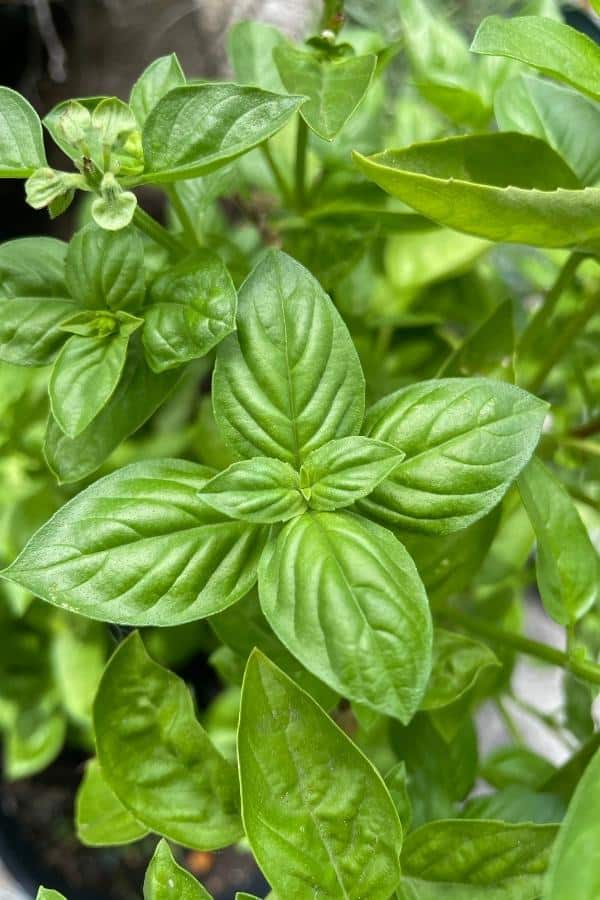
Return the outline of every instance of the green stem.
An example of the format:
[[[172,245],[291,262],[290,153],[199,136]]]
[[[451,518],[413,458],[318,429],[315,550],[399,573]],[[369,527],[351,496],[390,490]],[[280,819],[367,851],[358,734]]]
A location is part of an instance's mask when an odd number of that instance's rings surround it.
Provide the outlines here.
[[[167,186],[166,191],[171,205],[183,230],[186,241],[193,249],[199,245],[197,233],[192,220],[189,215],[187,210],[178,193],[175,186],[171,184]]]
[[[600,667],[584,660],[571,659],[567,653],[531,639],[505,630],[488,621],[465,614],[453,607],[444,607],[440,614],[448,620],[472,634],[487,638],[492,642],[518,652],[544,661],[569,671],[574,675],[592,684],[600,684]]]
[[[153,240],[165,248],[172,254],[180,256],[187,252],[183,244],[138,205],[133,216],[133,222],[136,226]]]
[[[295,183],[296,205],[299,210],[304,209],[306,198],[306,163],[308,139],[308,127],[303,118],[299,114],[298,121],[296,151],[295,174]]]
[[[525,357],[532,350],[540,334],[554,314],[562,295],[573,279],[578,267],[585,258],[582,253],[573,252],[569,256],[559,272],[552,287],[547,294],[543,304],[530,320],[519,341],[518,348],[518,356]]]
[[[287,205],[292,205],[292,198],[290,188],[285,179],[271,152],[268,142],[265,142],[259,146],[264,159],[268,166],[282,198]]]
[[[501,698],[496,698],[495,704],[505,725],[507,730],[516,744],[522,746],[523,746],[525,742],[521,733]]]

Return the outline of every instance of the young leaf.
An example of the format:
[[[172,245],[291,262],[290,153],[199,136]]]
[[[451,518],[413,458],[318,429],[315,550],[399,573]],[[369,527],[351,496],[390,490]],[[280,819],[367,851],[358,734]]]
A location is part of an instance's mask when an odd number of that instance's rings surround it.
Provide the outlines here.
[[[566,805],[562,799],[553,794],[534,791],[522,785],[512,785],[494,793],[477,795],[468,801],[462,810],[461,817],[469,819],[498,820],[520,824],[527,822],[538,824],[555,824],[561,822],[566,813]]]
[[[30,587],[33,593],[59,606],[96,619],[134,625],[175,625],[213,614],[246,595],[255,582],[257,565],[266,537],[265,529],[234,521],[218,513],[198,499],[198,492],[213,471],[189,462],[174,460],[153,460],[130,465],[96,482],[68,503],[34,535],[20,556],[5,573],[8,579]]]
[[[306,503],[301,493],[298,473],[288,464],[276,459],[258,457],[232,464],[229,468],[213,477],[201,488],[199,495],[202,500],[223,514],[244,521],[266,524],[281,522],[302,514],[306,509]]]
[[[145,874],[143,890],[144,900],[211,900],[210,896],[203,886],[186,870],[176,863],[167,842],[163,838],[158,844]]]
[[[153,283],[150,295],[150,305],[145,314],[143,341],[147,360],[153,371],[161,372],[202,356],[234,330],[237,299],[234,285],[228,272],[220,258],[208,251],[196,250],[191,261],[184,262],[170,269]]]
[[[67,900],[62,894],[57,891],[50,889],[40,887],[38,891],[36,896],[36,900]]]
[[[577,177],[557,153],[544,142],[532,136],[506,133],[452,137],[365,157],[355,152],[354,159],[365,175],[389,193],[438,223],[489,240],[514,242],[546,247],[569,247],[593,241],[600,235],[600,230],[595,213],[598,202],[598,191],[594,189],[581,190]]]
[[[600,100],[600,49],[592,39],[573,28],[549,18],[536,16],[515,17],[508,19],[497,16],[490,16],[482,22],[470,48],[475,53],[506,57],[518,60],[560,80],[595,98]]]
[[[434,632],[432,668],[429,682],[420,709],[431,710],[447,706],[466,693],[475,683],[481,671],[490,666],[499,666],[500,664],[494,653],[484,644],[462,635],[453,633],[437,627]]]
[[[404,457],[404,453],[391,445],[360,436],[333,440],[311,452],[305,460],[300,471],[300,481],[302,492],[311,508],[321,511],[330,511],[351,505],[358,499],[369,495],[374,487],[390,475]]]
[[[545,883],[544,900],[562,900],[567,897],[571,900],[595,900],[600,890],[599,842],[600,828],[597,812],[600,799],[600,751],[595,754],[584,773],[570,803],[553,850]]]
[[[139,125],[143,126],[146,120],[159,101],[171,90],[187,83],[176,54],[172,54],[157,59],[149,65],[135,83],[131,91],[129,105]]]
[[[513,319],[513,305],[510,299],[502,303],[466,337],[462,344],[451,354],[438,373],[438,377],[485,376],[514,383],[515,377],[514,368],[515,334]]]
[[[519,492],[537,538],[536,572],[539,589],[545,609],[554,620],[564,625],[575,624],[600,598],[600,560],[587,531],[567,490],[537,458],[533,458],[518,479]]]
[[[107,231],[92,223],[76,233],[69,245],[66,260],[66,278],[69,291],[81,306],[96,310],[107,307],[114,310],[136,310],[142,305],[145,289],[143,243],[135,228],[126,228],[115,232]]]
[[[219,346],[213,382],[213,400],[216,419],[227,441],[240,457],[271,456],[299,467],[309,452],[335,438],[358,433],[364,413],[364,381],[358,356],[345,326],[330,300],[307,270],[289,256],[277,251],[267,253],[242,286],[239,297],[237,332]]]
[[[284,36],[275,27],[259,21],[238,21],[230,28],[227,38],[227,48],[237,83],[254,85],[267,90],[281,92],[283,87],[273,60],[273,51],[275,47],[286,43]]]
[[[238,746],[244,828],[256,858],[278,896],[306,900],[314,898],[387,900],[400,879],[398,859],[403,835],[396,811],[380,776],[361,752],[318,706],[259,651],[254,651],[247,665],[242,694]]]
[[[137,821],[129,811],[119,800],[106,781],[97,759],[91,759],[86,766],[85,773],[77,793],[75,807],[75,819],[78,839],[87,846],[96,847],[124,845],[139,840],[148,834],[148,829]]]
[[[0,178],[27,178],[36,170],[47,165],[43,141],[41,125],[38,115],[26,99],[16,92],[5,86],[0,86]]]
[[[84,337],[75,334],[65,343],[55,362],[49,384],[49,391],[52,413],[56,422],[68,437],[76,438],[97,416],[113,394],[121,377],[125,363],[129,338],[120,334],[104,336]]]
[[[323,139],[330,141],[334,139],[358,107],[369,89],[377,61],[375,55],[352,56],[338,60],[321,60],[311,53],[286,44],[274,47],[273,55],[280,77],[286,89],[292,94],[305,95],[309,98],[300,108],[300,114],[311,129]]]
[[[545,758],[522,746],[510,746],[497,749],[482,762],[480,771],[482,776],[489,784],[498,789],[516,785],[536,789],[540,788],[553,776],[556,771],[555,767]]]
[[[63,712],[58,707],[56,697],[47,692],[40,700],[19,710],[15,721],[8,732],[4,749],[4,769],[6,778],[10,780],[25,778],[43,770],[59,755],[64,743],[67,723]]]
[[[139,181],[160,183],[197,177],[220,167],[252,149],[280,130],[298,110],[304,98],[277,94],[251,87],[232,84],[205,83],[182,86],[172,90],[160,100],[146,120],[143,131],[143,144],[146,169]],[[199,131],[196,123],[201,123]]]
[[[365,421],[366,431],[371,437],[391,443],[406,452],[406,458],[386,481],[379,485],[367,499],[360,501],[361,508],[370,515],[386,522],[423,532],[443,534],[462,529],[483,516],[496,506],[530,458],[538,441],[547,409],[544,402],[514,386],[482,378],[453,378],[425,381],[409,386],[383,399],[370,410]]]
[[[406,723],[418,708],[429,676],[431,661],[431,621],[425,593],[412,559],[389,531],[350,513],[317,513],[309,512],[289,523],[274,542],[267,546],[259,567],[259,591],[261,606],[271,626],[282,642],[308,669],[341,694]]]
[[[399,762],[389,771],[385,777],[385,782],[395,806],[405,834],[409,831],[412,818],[412,808],[407,786],[408,782],[408,777],[405,762]]]
[[[185,846],[206,850],[227,846],[238,839],[242,832],[239,814],[239,787],[235,769],[219,754],[195,716],[193,699],[184,682],[150,658],[138,633],[134,632],[120,644],[105,670],[94,704],[94,726],[98,758],[107,782],[120,801],[142,825]]]

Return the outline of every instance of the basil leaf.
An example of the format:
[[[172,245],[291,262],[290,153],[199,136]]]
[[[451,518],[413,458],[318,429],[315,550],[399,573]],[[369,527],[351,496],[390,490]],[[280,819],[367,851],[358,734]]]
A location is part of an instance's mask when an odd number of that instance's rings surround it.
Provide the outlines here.
[[[500,663],[495,654],[485,645],[468,637],[450,632],[437,627],[434,631],[432,666],[431,674],[424,697],[421,703],[421,709],[430,710],[448,706],[466,693],[475,683],[481,671],[490,666],[499,666]]]
[[[68,437],[76,438],[97,416],[113,394],[121,377],[125,363],[129,337],[117,334],[104,337],[83,337],[75,334],[65,343],[55,362],[49,384],[49,390],[52,413],[56,422]]]
[[[324,708],[329,710],[336,704],[338,697],[335,692],[305,669],[302,665],[284,646],[274,634],[263,614],[259,604],[257,591],[252,592],[232,606],[211,617],[210,622],[218,638],[239,657],[244,665],[255,646],[266,655]]]
[[[353,114],[367,93],[374,73],[377,59],[375,55],[353,56],[339,60],[321,60],[312,54],[288,44],[276,45],[272,52],[281,79],[286,89],[293,94],[306,95],[309,99],[299,109],[300,114],[309,127],[319,136],[328,141],[333,140]]]
[[[309,900],[317,895],[324,898],[387,900],[400,879],[398,858],[403,835],[396,811],[378,772],[315,702],[258,651],[254,651],[247,665],[241,703],[238,748],[244,827],[255,857],[278,896]],[[378,847],[373,853],[373,839]]]
[[[69,244],[66,260],[66,279],[70,294],[78,300],[78,305],[96,310],[105,307],[115,310],[137,310],[142,304],[145,290],[143,242],[134,227],[112,232],[91,223],[76,234]]]
[[[34,109],[24,97],[6,86],[0,86],[0,178],[27,178],[37,169],[47,165],[40,120]]]
[[[446,229],[434,227],[427,223],[429,227],[411,232],[393,235],[386,240],[384,254],[385,272],[393,286],[409,298],[428,285],[437,283],[468,271],[473,265],[490,247],[488,242]]]
[[[600,889],[600,870],[598,866],[598,841],[600,826],[597,815],[598,803],[600,795],[600,752],[596,752],[585,771],[570,803],[553,850],[545,884],[544,900],[562,900],[567,897],[571,900],[595,900]]]
[[[62,241],[47,237],[33,237],[16,239],[0,245],[0,297],[11,297],[68,298],[69,294],[65,282],[65,258],[68,245]]]
[[[587,531],[567,490],[537,458],[533,458],[518,480],[519,491],[537,538],[536,572],[539,589],[545,609],[554,620],[563,625],[575,624],[600,598],[600,560]]]
[[[31,587],[33,593],[54,604],[89,617],[115,623],[172,626],[216,613],[245,595],[254,585],[258,562],[266,537],[265,530],[227,519],[199,500],[197,493],[212,473],[209,469],[180,460],[153,460],[132,464],[100,480],[76,496],[34,535],[25,549],[5,573],[9,580]]]
[[[211,897],[201,884],[186,870],[176,863],[167,842],[163,838],[158,844],[147,869],[144,881],[143,892],[144,900],[187,900],[211,900]]]
[[[15,721],[8,731],[4,746],[4,771],[7,778],[13,780],[29,777],[42,771],[55,760],[62,749],[65,739],[67,722],[63,713],[58,707],[57,700],[53,692],[47,692],[40,700],[18,711]]]
[[[397,900],[540,900],[542,887],[542,879],[538,876],[517,877],[506,880],[501,886],[477,886],[445,882],[439,883],[410,878],[403,878],[397,896]]]
[[[304,98],[277,94],[251,87],[226,83],[220,84],[205,83],[182,86],[172,90],[159,101],[146,120],[143,131],[143,145],[146,169],[139,182],[168,182],[196,177],[217,169],[257,146],[281,129],[298,109]],[[202,123],[200,134],[193,123]]]
[[[490,240],[514,242],[546,247],[565,247],[583,245],[598,238],[600,230],[595,214],[598,201],[596,189],[579,190],[581,184],[566,163],[545,142],[531,136],[506,132],[446,138],[368,157],[354,153],[355,162],[369,179],[425,216],[443,225]]]
[[[542,875],[547,868],[551,849],[558,830],[554,825],[520,825],[481,820],[455,819],[429,823],[412,832],[405,840],[401,860],[404,874],[414,877],[424,877],[433,882],[455,882],[493,887],[504,880],[517,877]]]
[[[75,807],[75,816],[78,839],[87,846],[96,847],[124,845],[139,840],[148,834],[148,830],[138,822],[116,796],[106,781],[97,759],[91,759],[86,766],[85,773],[77,793]]]
[[[129,105],[139,125],[143,126],[146,120],[159,101],[171,90],[186,83],[186,79],[176,54],[172,54],[158,58],[149,65],[135,83],[130,94]]]
[[[559,822],[563,819],[566,812],[566,806],[563,800],[557,796],[549,793],[539,793],[521,785],[512,785],[493,794],[479,795],[468,801],[462,811],[462,816],[468,819],[495,819],[518,824],[528,822],[532,822],[536,824],[554,824]]]
[[[408,777],[405,762],[399,762],[389,771],[385,777],[385,782],[400,819],[404,834],[409,831],[412,818],[412,807],[408,790]]]
[[[549,18],[534,16],[514,17],[508,20],[498,16],[490,16],[482,22],[472,43],[471,50],[476,53],[506,57],[518,60],[562,81],[595,98],[600,100],[600,50],[593,40],[575,29]]]
[[[259,591],[261,606],[271,626],[284,645],[314,674],[342,695],[405,722],[411,718],[422,699],[431,666],[431,621],[425,593],[412,559],[390,532],[350,513],[311,513],[291,521],[265,550],[259,569]]]
[[[239,787],[235,769],[221,756],[196,718],[192,696],[182,679],[157,664],[149,656],[138,633],[134,632],[120,644],[108,664],[101,681],[94,705],[94,726],[98,757],[105,779],[120,801],[142,825],[185,846],[205,850],[217,849],[236,841],[242,833],[239,811]]]
[[[364,427],[371,437],[391,443],[406,452],[406,458],[388,479],[375,489],[367,499],[360,501],[361,509],[382,521],[429,533],[445,534],[465,527],[483,516],[496,506],[530,458],[538,441],[547,409],[544,402],[518,388],[501,382],[480,378],[453,378],[424,381],[404,388],[380,401],[368,413]]]
[[[564,158],[584,185],[594,185],[600,178],[600,105],[571,89],[544,79],[522,75],[506,82],[496,93],[494,103],[496,117],[501,129],[525,132],[545,140]]]
[[[57,891],[50,889],[40,887],[36,896],[36,900],[67,900],[62,894]]]
[[[485,376],[514,383],[515,379],[514,364],[515,340],[515,332],[513,320],[513,305],[510,299],[501,304],[465,338],[463,342],[448,358],[438,373],[438,377]]]
[[[288,464],[275,459],[258,457],[232,464],[229,468],[210,479],[200,490],[199,494],[201,499],[223,514],[245,521],[266,524],[285,521],[306,511],[306,503],[300,491],[298,473]]]
[[[134,335],[131,340],[121,380],[110,399],[90,425],[74,439],[67,437],[53,418],[49,419],[44,451],[49,466],[61,484],[79,481],[94,472],[123,440],[140,428],[165,400],[177,384],[179,373],[170,371],[159,374],[152,373],[146,364],[138,335]]]
[[[154,282],[150,295],[150,306],[145,313],[143,340],[147,360],[153,371],[160,372],[180,365],[205,354],[235,329],[235,318],[237,301],[235,288],[228,272],[220,258],[208,251],[196,250],[193,259],[173,267]]]
[[[481,775],[492,786],[500,789],[513,785],[529,787],[534,789],[541,788],[556,772],[555,767],[547,760],[525,747],[517,746],[501,747],[489,755],[481,764]]]
[[[332,439],[359,432],[364,413],[364,380],[356,351],[345,326],[330,300],[307,270],[288,256],[278,251],[269,251],[248,278],[239,293],[238,330],[219,346],[213,382],[213,400],[216,420],[228,442],[240,457],[273,456],[299,468],[307,453]]]
[[[352,505],[357,499],[368,496],[377,485],[391,474],[404,457],[404,453],[391,445],[364,437],[354,436],[331,441],[311,452],[306,458],[300,471],[300,481],[302,492],[311,508],[322,511],[332,511],[338,508]]]
[[[259,21],[238,21],[230,28],[227,38],[227,49],[237,83],[255,85],[266,90],[279,92],[284,89],[273,61],[273,52],[274,48],[285,43],[285,38],[275,27]]]
[[[51,657],[53,674],[63,707],[71,719],[87,728],[91,725],[92,704],[106,660],[107,652],[107,633],[105,627],[99,623],[70,614],[57,613],[52,620],[52,634]]]

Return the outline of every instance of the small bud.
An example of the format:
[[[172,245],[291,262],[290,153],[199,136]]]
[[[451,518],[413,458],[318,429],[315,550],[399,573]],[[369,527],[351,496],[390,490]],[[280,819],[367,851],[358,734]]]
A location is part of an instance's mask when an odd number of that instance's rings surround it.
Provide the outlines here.
[[[60,137],[73,147],[78,147],[86,138],[92,121],[90,111],[80,103],[76,101],[70,101],[65,105],[64,109],[61,113],[57,125],[57,131]]]
[[[41,209],[54,203],[54,211],[58,210],[62,211],[66,208],[65,204],[60,210],[61,204],[57,204],[58,199],[70,194],[77,188],[85,188],[85,183],[79,175],[57,171],[45,166],[35,171],[25,183],[26,199],[28,204],[35,209]]]
[[[137,198],[132,192],[123,191],[112,172],[107,172],[103,177],[100,187],[100,194],[93,202],[91,211],[94,219],[99,226],[107,230],[119,230],[129,225],[134,215],[137,204]]]

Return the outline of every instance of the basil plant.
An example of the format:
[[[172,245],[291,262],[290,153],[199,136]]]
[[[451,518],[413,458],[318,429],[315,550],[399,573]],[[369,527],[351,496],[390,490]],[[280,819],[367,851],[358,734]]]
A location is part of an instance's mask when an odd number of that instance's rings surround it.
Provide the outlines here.
[[[522,3],[515,17],[486,17],[472,40],[424,0],[382,4],[326,2],[319,33],[294,44],[271,26],[247,21],[233,26],[227,43],[235,82],[188,81],[174,55],[158,59],[139,77],[127,101],[112,97],[69,99],[44,116],[44,129],[66,158],[64,172],[48,167],[39,116],[19,93],[0,87],[0,177],[25,179],[26,202],[56,218],[77,198],[76,232],[68,243],[47,236],[18,239],[0,246],[2,472],[0,547],[3,569],[0,708],[7,778],[26,777],[53,763],[66,741],[89,757],[76,800],[75,828],[86,846],[119,846],[160,835],[143,887],[144,900],[209,898],[207,890],[176,862],[168,845],[209,852],[243,841],[279,900],[597,900],[600,892],[600,741],[592,708],[600,683],[600,464],[600,48],[564,23],[554,1]],[[527,712],[563,745],[562,763],[522,736],[515,715],[525,704],[511,677],[524,657],[560,671],[555,714],[528,704]],[[185,680],[185,662],[205,656],[222,688],[208,704]],[[475,727],[483,704],[498,711],[509,735],[502,745],[482,752]],[[558,639],[550,644],[525,633],[526,616],[539,601]],[[167,202],[163,223],[145,213],[136,190],[151,184]],[[41,887],[40,900],[63,896]]]

